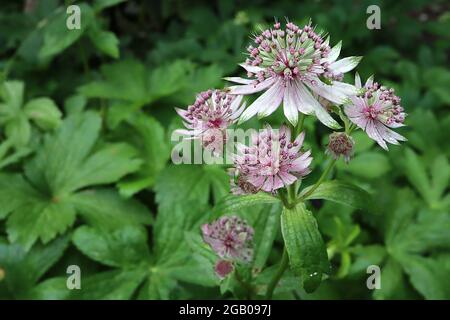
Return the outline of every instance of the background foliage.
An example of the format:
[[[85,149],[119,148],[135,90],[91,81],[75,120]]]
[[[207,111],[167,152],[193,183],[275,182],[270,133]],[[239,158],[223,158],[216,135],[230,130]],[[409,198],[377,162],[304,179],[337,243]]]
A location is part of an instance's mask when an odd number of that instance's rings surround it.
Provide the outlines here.
[[[314,199],[310,208],[316,216],[331,259],[332,275],[312,294],[305,293],[291,273],[286,273],[275,293],[275,298],[294,299],[370,299],[450,299],[450,195],[448,185],[450,174],[449,54],[450,14],[446,1],[228,1],[140,1],[101,0],[78,2],[82,12],[82,30],[70,31],[65,27],[66,7],[73,1],[36,0],[32,1],[3,1],[0,11],[0,66],[1,70],[0,115],[0,298],[65,299],[127,299],[212,298],[247,297],[248,293],[231,281],[220,284],[213,272],[214,255],[201,241],[199,225],[223,213],[236,213],[246,218],[256,229],[256,252],[253,267],[254,295],[262,294],[281,257],[280,210],[277,204],[242,207],[238,203],[224,204],[222,200],[229,190],[228,179],[224,169],[218,166],[175,166],[170,163],[170,133],[181,124],[173,108],[190,104],[196,92],[225,84],[220,78],[241,72],[238,68],[250,33],[259,25],[286,16],[299,24],[310,18],[331,34],[332,43],[343,40],[343,56],[364,55],[358,69],[364,79],[374,73],[380,83],[394,87],[409,115],[406,128],[402,133],[410,140],[401,147],[393,146],[385,153],[362,133],[356,134],[356,156],[349,164],[339,163],[336,177],[364,188],[371,194],[373,204],[354,202],[352,207]],[[323,168],[327,129],[307,117],[307,144],[314,153],[313,173],[304,181],[305,186],[316,180]],[[66,267],[73,264],[80,265],[82,272],[82,290],[66,290]],[[366,286],[366,267],[372,264],[381,265],[382,289],[370,291]],[[366,8],[373,3],[381,7],[382,30],[368,30]],[[276,113],[267,120],[276,126],[282,122],[282,113]],[[258,126],[257,120],[251,120],[247,126]]]

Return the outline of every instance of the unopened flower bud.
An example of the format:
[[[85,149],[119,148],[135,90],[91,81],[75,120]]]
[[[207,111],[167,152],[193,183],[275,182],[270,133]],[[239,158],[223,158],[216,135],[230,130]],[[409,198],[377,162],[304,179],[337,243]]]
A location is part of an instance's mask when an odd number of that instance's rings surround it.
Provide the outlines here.
[[[353,154],[354,148],[355,143],[352,137],[348,135],[344,132],[335,132],[329,135],[329,143],[327,148],[326,153],[332,155],[333,159],[338,159],[341,154],[344,158],[345,162],[349,162]]]
[[[232,262],[227,260],[218,260],[214,268],[216,274],[220,279],[224,279],[227,276],[232,272],[234,268]]]

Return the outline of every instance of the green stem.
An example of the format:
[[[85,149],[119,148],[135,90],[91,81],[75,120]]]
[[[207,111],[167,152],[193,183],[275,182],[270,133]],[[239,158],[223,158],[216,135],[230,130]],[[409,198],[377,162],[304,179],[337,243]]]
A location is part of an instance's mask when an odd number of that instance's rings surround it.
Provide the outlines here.
[[[334,166],[336,162],[336,159],[333,159],[328,165],[324,172],[322,174],[318,181],[314,184],[314,186],[303,195],[300,200],[304,200],[305,199],[315,191],[320,185],[328,176],[331,170]]]
[[[265,298],[269,300],[271,300],[273,295],[274,290],[288,266],[289,259],[287,253],[286,248],[284,248],[280,265],[276,273],[271,280],[268,285]]]
[[[301,113],[300,116],[299,120],[297,124],[293,129],[291,138],[292,142],[295,141],[296,137],[302,132],[304,124],[305,116],[305,114]],[[290,203],[295,203],[296,201],[297,196],[297,192],[299,188],[299,183],[301,183],[301,181],[295,181],[292,185],[287,188],[288,192],[288,196]]]
[[[289,203],[288,198],[284,192],[285,191],[281,190],[280,191],[278,194],[280,199],[285,207],[289,207]]]
[[[82,61],[84,73],[87,74],[91,71],[90,70],[86,54],[85,50],[82,44],[80,42],[79,47],[80,56]]]
[[[298,136],[301,132],[303,128],[304,124],[305,116],[305,114],[301,113],[300,116],[299,120],[295,129],[293,133],[293,139]]]
[[[235,269],[235,277],[236,279],[244,290],[246,291],[248,300],[251,300],[253,289],[251,285],[244,281],[244,280],[239,273],[237,269]]]

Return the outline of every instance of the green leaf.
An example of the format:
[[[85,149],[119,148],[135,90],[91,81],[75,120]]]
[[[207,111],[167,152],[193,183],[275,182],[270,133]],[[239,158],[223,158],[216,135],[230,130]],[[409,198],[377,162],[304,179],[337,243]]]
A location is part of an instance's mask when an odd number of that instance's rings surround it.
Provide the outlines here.
[[[4,109],[2,106],[0,114],[4,114],[8,115],[15,114],[22,108],[24,95],[24,90],[25,84],[21,81],[12,81],[5,81],[0,88],[0,96],[7,106],[8,107]]]
[[[449,184],[450,174],[450,165],[448,160],[445,155],[441,155],[436,157],[432,165],[431,170],[431,183],[432,197],[434,202],[436,203],[440,200]]]
[[[351,253],[355,256],[350,268],[349,274],[360,273],[366,273],[367,267],[371,265],[377,265],[381,266],[387,254],[385,247],[378,245],[371,245],[363,246],[359,245],[350,249]]]
[[[43,199],[33,201],[16,209],[10,216],[6,224],[8,237],[11,242],[17,242],[23,245],[26,250],[29,250],[34,243],[39,238],[45,244],[60,234],[63,234],[75,221],[76,214],[75,209],[72,205],[63,203],[50,202],[47,200]]]
[[[172,277],[170,275],[164,267],[153,267],[147,281],[145,283],[139,293],[139,299],[152,300],[167,300],[171,298],[171,293],[173,289],[177,287],[177,281]]]
[[[267,193],[260,192],[260,193],[248,195],[244,195],[240,196],[232,195],[227,196],[220,201],[215,207],[213,213],[214,217],[229,213],[234,213],[241,210],[245,208],[252,207],[256,205],[265,204],[273,204],[281,202],[279,199]]]
[[[116,230],[108,231],[98,229],[86,226],[79,227],[75,232],[73,236],[73,242],[79,250],[92,259],[106,265],[116,267],[128,268],[134,265],[138,265],[142,261],[149,260],[149,253],[147,245],[147,235],[146,231],[143,227],[128,225]]]
[[[141,106],[149,102],[148,92],[148,86],[147,71],[144,65],[135,60],[124,60],[114,63],[114,64],[102,65],[101,70],[104,80],[96,81],[84,85],[77,90],[86,97],[97,98],[118,99],[131,102],[136,102]]]
[[[122,177],[139,169],[142,162],[141,160],[137,158],[137,150],[129,145],[124,143],[114,143],[105,146],[84,160],[71,180],[69,190],[76,190],[87,186],[91,186],[111,183],[117,181]],[[110,160],[114,158],[114,162]]]
[[[101,228],[114,230],[126,224],[152,224],[153,218],[148,208],[135,199],[124,199],[115,191],[111,189],[96,189],[79,192],[71,196],[69,200],[77,209],[77,210],[88,223],[97,228]]]
[[[8,174],[0,173],[0,203],[2,204],[0,207],[0,219],[4,218],[11,212],[28,202],[29,199],[39,196],[34,189],[25,181],[21,175],[17,174]]]
[[[119,40],[113,32],[100,30],[92,30],[89,33],[90,40],[91,40],[95,47],[103,53],[115,59],[119,58]]]
[[[221,80],[224,76],[224,72],[221,67],[215,64],[213,64],[207,67],[200,68],[196,68],[195,71],[186,82],[186,87],[184,88],[178,93],[172,99],[182,105],[192,103],[192,92],[201,92],[206,90],[209,88],[219,87],[221,84]]]
[[[22,147],[16,149],[10,154],[4,157],[0,156],[0,169],[1,169],[8,166],[18,162],[23,158],[27,156],[33,152],[34,151],[30,148],[26,147]],[[7,140],[3,143],[7,143],[10,141],[8,140]],[[0,148],[1,150],[1,146],[0,144]]]
[[[137,110],[146,104],[153,102],[164,97],[170,96],[179,91],[187,87],[190,83],[193,74],[194,66],[191,62],[182,60],[177,60],[171,63],[149,70],[141,63],[135,60],[125,60],[111,64],[102,66],[101,70],[104,80],[94,81],[78,88],[79,92],[87,97],[113,99],[117,99],[127,103],[122,103],[122,107],[128,110],[118,110],[126,114]]]
[[[181,203],[175,202],[170,205],[159,206],[157,218],[154,225],[154,252],[158,260],[158,264],[172,264],[174,260],[180,259],[184,261],[188,258],[186,243],[184,240],[184,231],[190,231],[195,230],[200,232],[200,226],[199,221],[205,216],[206,210],[195,201]],[[180,261],[175,262],[180,264]]]
[[[381,269],[381,288],[373,291],[373,297],[378,300],[385,299],[402,299],[409,298],[406,296],[405,279],[403,274],[401,265],[395,260],[390,257],[387,262]]]
[[[447,212],[440,213],[436,212],[427,212],[429,213],[417,221],[411,219],[403,221],[404,228],[399,230],[394,234],[392,239],[387,244],[393,254],[414,253],[425,253],[435,249],[450,249],[450,227],[450,217]]]
[[[374,144],[375,143],[365,132],[361,131],[357,131],[353,133],[352,132],[352,137],[355,141],[355,154],[358,154],[365,151],[369,150]]]
[[[222,175],[218,174],[210,174],[211,170],[220,170],[218,169],[207,168],[197,165],[173,165],[165,168],[159,175],[156,182],[154,188],[156,192],[156,201],[161,206],[170,206],[174,203],[184,203],[194,201],[201,205],[207,205],[211,188],[214,195],[221,194],[220,190],[223,190],[224,186],[228,184],[228,177],[224,171]]]
[[[126,1],[128,0],[95,0],[93,6],[95,11],[98,12],[110,7],[121,3]]]
[[[87,103],[87,98],[81,95],[73,95],[69,97],[64,101],[64,109],[66,113],[70,115],[72,114],[81,113],[84,109]]]
[[[439,300],[446,300],[450,299],[450,285],[448,276],[450,273],[450,254],[444,254],[435,259],[423,257],[415,255],[409,255],[402,257],[401,262],[404,269],[409,276],[412,284],[426,299]]]
[[[41,129],[46,130],[50,130],[56,128],[60,124],[62,115],[60,111],[54,102],[49,98],[44,97],[31,100],[24,105],[24,110],[25,114],[37,124]]]
[[[61,7],[58,11],[50,20],[43,30],[43,44],[38,54],[39,54],[40,59],[45,60],[50,59],[63,51],[77,41],[88,29],[94,18],[94,14],[92,9],[89,5],[82,3],[77,6],[79,6],[81,15],[80,20],[80,29],[69,29],[66,24],[69,16],[66,12],[65,7]]]
[[[215,264],[218,258],[208,245],[204,242],[199,232],[185,232],[185,238],[190,250],[190,254],[191,258],[188,263],[171,268],[171,273],[173,277],[184,282],[196,284],[204,286],[217,286],[219,283],[219,279],[215,274],[214,270]]]
[[[102,272],[83,278],[81,286],[81,290],[72,290],[71,292],[70,299],[83,300],[124,300],[131,299],[133,294],[144,279],[147,273],[146,269],[142,267],[130,270],[117,270]]]
[[[136,133],[136,135],[132,137],[130,142],[140,151],[141,158],[144,159],[144,164],[139,171],[128,179],[119,183],[120,193],[126,196],[130,196],[141,190],[152,186],[158,173],[165,167],[170,155],[170,146],[167,142],[163,126],[157,120],[149,116],[143,114],[139,114],[131,117],[128,121],[132,126]]]
[[[334,180],[332,181],[328,181],[321,183],[317,189],[313,193],[306,197],[307,200],[314,199],[323,199],[346,205],[356,208],[367,208],[371,201],[371,197],[366,191],[354,185],[344,182]],[[314,186],[310,186],[301,191],[300,197],[301,196],[307,193]]]
[[[429,90],[435,93],[439,97],[442,102],[447,104],[450,103],[450,95],[447,90],[450,85],[450,72],[446,68],[440,67],[435,67],[431,68],[427,68],[425,71],[423,76],[425,85],[429,88]]]
[[[47,138],[34,160],[25,167],[28,178],[36,185],[48,190],[54,195],[64,195],[78,189],[92,185],[105,184],[115,182],[123,176],[138,169],[141,161],[136,158],[137,151],[129,145],[121,143],[107,145],[90,155],[99,135],[101,120],[97,114],[92,112],[69,116],[53,136]],[[110,161],[113,156],[116,161]]]
[[[149,90],[150,100],[154,101],[163,97],[171,95],[181,90],[185,87],[190,84],[191,77],[195,66],[189,61],[181,60],[175,60],[173,63],[161,66],[153,70],[149,77]]]
[[[337,166],[339,170],[347,171],[348,172],[359,177],[370,179],[378,178],[388,172],[391,168],[391,166],[388,159],[385,155],[378,152],[371,152],[369,151],[356,155],[348,165],[342,162],[338,162]]]
[[[428,203],[432,203],[431,185],[426,172],[425,168],[421,162],[419,158],[411,149],[407,148],[405,151],[405,156],[404,167],[406,172],[406,176],[411,183],[419,192],[422,196]]]
[[[258,272],[263,269],[270,254],[272,250],[274,242],[280,227],[279,222],[280,222],[281,204],[274,204],[265,210],[261,210],[257,220],[254,224],[254,228],[255,232],[254,237],[254,250],[253,269]]]
[[[22,147],[27,145],[30,139],[31,135],[31,127],[29,122],[25,114],[20,114],[6,123],[5,130],[6,137],[12,141],[16,147]]]
[[[28,291],[25,295],[25,299],[30,300],[65,300],[69,298],[71,292],[67,287],[67,277],[58,277],[56,278],[51,278],[44,281],[40,283]]]
[[[392,210],[388,210],[383,218],[382,230],[384,231],[385,242],[387,246],[395,246],[396,242],[395,238],[400,234],[402,234],[406,228],[410,225],[414,218],[417,211],[418,201],[417,197],[411,189],[405,189],[407,188],[396,191],[394,203],[388,205],[392,206]]]
[[[129,172],[137,169],[140,161],[135,158],[135,150],[129,146],[124,144],[109,145],[101,149],[92,155],[89,155],[97,139],[100,127],[100,117],[91,111],[83,114],[75,114],[68,117],[53,135],[47,136],[43,146],[38,152],[35,158],[25,166],[26,176],[31,183],[38,191],[34,191],[30,185],[29,189],[33,191],[28,194],[24,194],[17,199],[27,199],[22,203],[13,207],[14,212],[10,215],[6,224],[9,239],[14,242],[21,242],[28,250],[39,237],[45,244],[59,234],[63,233],[74,223],[77,209],[75,192],[79,189],[92,185],[112,183]],[[100,220],[106,216],[100,215],[96,220]],[[26,191],[25,186],[18,191]],[[117,209],[111,211],[117,213]],[[92,210],[97,212],[102,210]],[[115,161],[110,160],[114,157]]]
[[[44,246],[40,245],[35,246],[31,251],[27,252],[19,244],[8,244],[0,242],[0,265],[5,271],[6,276],[4,280],[0,282],[0,292],[2,286],[6,286],[6,289],[16,298],[20,298],[24,296],[27,291],[33,287],[36,283],[56,261],[60,259],[69,242],[67,237],[61,237]]]
[[[320,284],[322,279],[322,275],[330,273],[330,267],[325,246],[317,226],[317,223],[311,212],[306,209],[305,205],[302,203],[291,209],[284,208],[281,217],[281,229],[289,259],[291,268],[296,275],[300,277],[304,288],[306,292],[313,292]]]
[[[73,184],[78,182],[73,180],[73,177],[77,175],[80,167],[86,160],[98,137],[101,124],[101,119],[96,113],[90,112],[73,115],[68,117],[53,135],[46,137],[43,147],[39,150],[36,157],[24,167],[27,176],[35,186],[38,186],[40,190],[48,190],[55,195],[67,193],[73,190]]]

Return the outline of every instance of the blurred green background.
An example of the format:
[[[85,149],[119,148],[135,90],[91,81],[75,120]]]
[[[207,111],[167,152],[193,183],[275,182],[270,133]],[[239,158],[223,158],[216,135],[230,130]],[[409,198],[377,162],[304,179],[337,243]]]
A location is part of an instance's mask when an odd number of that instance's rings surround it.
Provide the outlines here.
[[[228,192],[228,179],[222,167],[170,165],[170,133],[182,124],[173,109],[191,104],[198,91],[225,86],[222,77],[243,74],[237,64],[243,61],[248,38],[258,27],[286,17],[299,24],[311,20],[330,33],[332,45],[343,40],[342,56],[365,56],[357,69],[364,80],[373,73],[377,81],[396,90],[408,115],[405,128],[400,131],[409,141],[384,152],[361,132],[356,133],[356,153],[349,165],[339,162],[334,177],[361,186],[373,195],[374,204],[368,209],[356,209],[319,201],[312,203],[331,258],[333,273],[314,294],[305,294],[287,273],[276,292],[276,299],[450,299],[450,196],[448,184],[450,175],[450,69],[450,14],[448,1],[257,1],[135,1],[99,0],[82,2],[49,0],[5,1],[0,8],[0,232],[0,298],[65,299],[125,299],[230,298],[230,292],[221,294],[208,261],[195,255],[199,240],[199,223],[207,221],[212,207]],[[323,154],[329,130],[308,118],[306,122],[307,144],[314,154],[313,171],[304,182],[306,186],[318,178],[326,158]],[[73,264],[81,266],[83,290],[66,290],[66,267]],[[382,274],[381,290],[367,290],[367,265],[380,265]],[[81,30],[68,30],[66,7],[75,3],[81,7]],[[381,30],[368,30],[366,7],[375,4],[381,8]],[[275,265],[281,256],[281,237],[276,233],[273,250],[266,265]],[[278,112],[267,120],[274,125],[281,124],[284,115]],[[252,217],[265,208],[255,208],[245,216],[252,222]],[[263,124],[254,119],[245,125],[253,127]],[[268,279],[261,276],[261,286]]]

